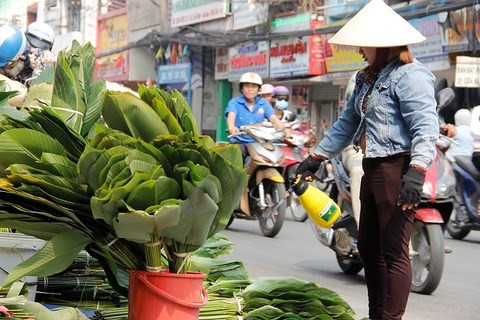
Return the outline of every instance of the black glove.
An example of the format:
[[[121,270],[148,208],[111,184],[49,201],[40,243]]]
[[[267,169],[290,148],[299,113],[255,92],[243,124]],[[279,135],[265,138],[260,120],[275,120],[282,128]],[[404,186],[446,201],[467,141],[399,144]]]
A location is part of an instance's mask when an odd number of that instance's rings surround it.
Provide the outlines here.
[[[315,172],[319,169],[320,165],[325,159],[324,157],[318,156],[313,157],[312,155],[309,155],[306,159],[301,162],[298,167],[296,173],[297,176],[301,174],[303,178],[310,176],[314,176]]]
[[[399,205],[408,204],[418,205],[421,200],[421,195],[425,178],[425,172],[415,168],[410,167],[407,172],[404,176],[401,182],[400,188],[400,192],[398,202]]]

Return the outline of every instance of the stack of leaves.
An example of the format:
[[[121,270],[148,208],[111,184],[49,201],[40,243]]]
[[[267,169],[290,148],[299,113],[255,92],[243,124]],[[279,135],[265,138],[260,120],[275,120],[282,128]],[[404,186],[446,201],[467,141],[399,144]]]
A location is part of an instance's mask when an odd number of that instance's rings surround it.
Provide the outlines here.
[[[231,252],[233,243],[228,241],[227,237],[219,233],[207,240],[203,246],[193,252],[188,268],[189,271],[198,271],[203,272],[207,275],[204,284],[207,289],[208,297],[208,304],[200,309],[200,319],[217,319],[219,320],[238,319],[240,303],[239,305],[240,300],[234,296],[251,283],[248,277],[245,269],[242,263],[223,260],[218,258],[219,255],[227,254]],[[112,307],[102,304],[96,310],[94,319],[112,320],[126,318],[128,314],[128,307]],[[200,264],[196,263],[200,260]]]
[[[105,273],[98,262],[98,260],[90,255],[85,251],[81,251],[77,256],[72,264],[64,271],[58,274],[46,277],[39,277],[37,285],[36,301],[47,304],[79,307],[83,309],[95,310],[98,306],[107,307],[114,307],[127,304],[127,298],[119,295],[107,282]]]
[[[325,288],[321,288],[317,284],[290,277],[282,278],[274,277],[276,278],[259,278],[239,294],[243,299],[243,318],[247,320],[269,320],[292,319],[304,320],[327,319],[355,320],[355,314],[353,310],[339,295],[332,291]]]
[[[9,275],[4,286],[26,275],[47,276],[61,272],[69,266],[81,250],[85,249],[99,261],[113,287],[122,295],[127,296],[128,278],[127,269],[140,270],[166,268],[173,272],[185,272],[184,260],[210,237],[224,228],[246,185],[247,178],[243,168],[238,146],[216,146],[210,137],[201,135],[189,106],[179,91],[170,93],[154,88],[141,87],[139,91],[141,99],[131,94],[105,91],[103,81],[92,83],[94,51],[90,44],[82,47],[74,43],[70,52],[60,52],[55,69],[53,83],[35,84],[26,99],[22,116],[7,116],[0,125],[0,227],[14,228],[23,233],[47,240],[48,244],[28,260],[18,265]],[[107,126],[98,125],[96,132],[91,131],[101,114]]]

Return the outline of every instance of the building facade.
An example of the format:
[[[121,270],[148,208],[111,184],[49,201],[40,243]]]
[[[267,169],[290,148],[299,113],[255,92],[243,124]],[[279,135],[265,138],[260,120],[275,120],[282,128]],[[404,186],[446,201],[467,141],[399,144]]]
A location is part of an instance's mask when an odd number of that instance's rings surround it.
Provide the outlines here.
[[[265,83],[287,86],[293,94],[289,109],[296,113],[304,129],[314,125],[320,138],[343,110],[345,103],[344,91],[351,74],[364,67],[364,62],[356,49],[328,45],[328,40],[343,24],[366,4],[368,0],[250,0],[240,1],[218,0],[61,0],[15,1],[0,1],[0,12],[11,19],[2,23],[14,23],[24,28],[29,23],[36,20],[44,21],[53,26],[58,36],[55,50],[61,50],[75,38],[82,43],[90,41],[97,49],[96,77],[125,84],[135,90],[138,83],[153,82],[166,90],[177,89],[185,94],[202,131],[219,140],[226,140],[225,108],[230,98],[238,94],[238,80],[242,73],[252,71],[261,75]],[[469,0],[385,0],[389,5],[405,18],[427,38],[426,42],[410,47],[413,55],[433,71],[437,78],[451,86],[455,81],[457,56],[478,56],[480,29],[478,7]],[[19,7],[19,2],[28,8],[23,11]]]

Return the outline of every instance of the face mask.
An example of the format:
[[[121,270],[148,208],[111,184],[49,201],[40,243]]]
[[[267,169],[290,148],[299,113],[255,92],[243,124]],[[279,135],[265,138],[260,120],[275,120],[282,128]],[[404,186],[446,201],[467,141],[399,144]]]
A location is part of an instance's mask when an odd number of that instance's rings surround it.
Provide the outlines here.
[[[278,100],[280,101],[276,101],[275,104],[276,107],[281,110],[286,110],[288,106],[288,101],[282,100]]]

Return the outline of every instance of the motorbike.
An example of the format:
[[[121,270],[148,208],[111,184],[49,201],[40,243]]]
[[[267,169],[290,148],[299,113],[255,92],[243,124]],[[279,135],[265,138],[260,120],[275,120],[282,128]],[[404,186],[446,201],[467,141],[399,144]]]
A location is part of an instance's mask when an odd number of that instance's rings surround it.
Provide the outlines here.
[[[234,211],[227,226],[230,226],[234,219],[258,220],[262,233],[267,237],[274,237],[278,234],[282,227],[285,219],[286,211],[286,203],[282,200],[286,192],[285,181],[282,175],[285,165],[285,157],[281,147],[282,143],[277,141],[282,141],[285,133],[277,131],[269,121],[255,124],[242,126],[240,129],[240,134],[247,135],[253,138],[255,142],[247,144],[248,156],[245,160],[244,166],[248,177],[248,183],[247,188],[244,194],[241,198],[239,205]]]
[[[283,172],[283,176],[285,181],[285,187],[287,190],[290,186],[289,180],[292,175],[295,175],[297,168],[302,161],[308,156],[308,152],[304,145],[307,141],[308,137],[302,131],[291,129],[288,122],[286,125],[286,132],[284,141],[285,145],[283,148],[283,152],[285,156],[285,167]],[[308,216],[295,193],[291,193],[287,199],[287,208],[291,213],[295,221],[303,222],[307,220]]]
[[[410,242],[410,256],[412,267],[412,282],[411,291],[422,294],[430,294],[435,291],[442,277],[444,262],[444,245],[443,230],[444,222],[448,221],[453,210],[456,181],[451,165],[441,150],[437,147],[437,156],[427,172],[422,194],[422,199],[416,211],[414,224]],[[322,228],[310,223],[317,238],[322,244],[330,248],[335,252],[338,265],[344,273],[352,275],[360,272],[363,268],[363,263],[357,249],[358,227],[354,218],[351,199],[349,176],[345,169],[341,160],[341,155],[329,160],[332,167],[334,180],[327,179],[327,165],[325,161],[317,174],[317,183],[319,188],[329,193],[330,197],[340,206],[343,215],[333,224],[332,228]],[[437,101],[439,109],[450,104],[454,97],[445,91],[437,94]]]
[[[473,230],[480,230],[480,173],[471,161],[471,157],[457,156],[452,164],[455,175],[457,179],[456,194],[453,213],[450,218],[446,227],[447,231],[452,238],[460,240],[464,238]]]

